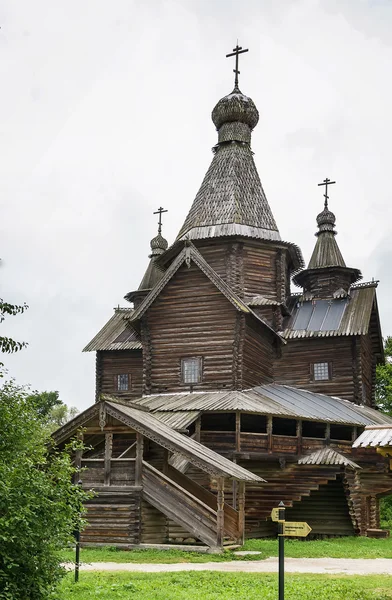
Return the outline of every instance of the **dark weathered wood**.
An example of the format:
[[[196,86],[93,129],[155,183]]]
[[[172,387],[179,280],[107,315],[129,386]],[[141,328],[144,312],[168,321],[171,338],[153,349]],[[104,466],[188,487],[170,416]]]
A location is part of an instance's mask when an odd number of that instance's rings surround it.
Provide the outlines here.
[[[138,432],[136,435],[136,452],[135,475],[135,485],[142,485],[142,476],[143,464],[144,442],[144,438],[142,434]]]
[[[113,433],[109,432],[105,434],[105,452],[104,475],[104,481],[105,485],[110,485],[111,471],[112,446],[113,442]]]
[[[217,506],[217,546],[221,547],[223,543],[224,533],[224,516],[225,518],[224,510],[224,479],[220,477],[218,480]]]
[[[115,395],[125,399],[129,399],[142,396],[143,360],[141,350],[130,351],[121,350],[123,351],[98,351],[99,358],[96,365],[97,395],[104,394]],[[121,374],[130,374],[130,389],[127,391],[118,391],[116,384],[116,377]]]
[[[241,481],[238,485],[238,544],[244,544],[245,528],[245,483]]]

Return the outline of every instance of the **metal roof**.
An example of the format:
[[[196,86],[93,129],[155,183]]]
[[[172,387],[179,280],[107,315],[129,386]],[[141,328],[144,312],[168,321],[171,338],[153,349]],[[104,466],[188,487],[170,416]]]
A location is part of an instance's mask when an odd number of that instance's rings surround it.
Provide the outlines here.
[[[302,457],[298,460],[298,464],[303,465],[341,465],[348,466],[354,469],[360,469],[361,467],[354,462],[335,450],[329,447],[325,447],[305,456]]]
[[[187,411],[165,412],[157,411],[153,413],[155,418],[156,418],[170,427],[177,430],[182,430],[186,428],[196,420],[201,413],[198,411]]]
[[[105,350],[137,350],[143,347],[137,334],[129,323],[125,318],[131,316],[134,310],[130,308],[116,308],[114,314],[98,333],[86,346],[82,352]]]
[[[344,299],[338,299],[298,301],[286,329],[281,334],[284,339],[292,339],[310,337],[323,337],[353,335],[366,335],[369,330],[370,319],[376,295],[377,282],[351,288],[349,297]]]
[[[243,391],[196,392],[169,394],[160,394],[142,397],[133,401],[135,405],[146,408],[153,412],[157,411],[161,414],[165,412],[224,412],[239,411],[283,417],[343,424],[366,426],[366,425],[392,423],[392,418],[368,407],[358,405],[346,400],[278,384],[269,384]]]
[[[366,427],[363,433],[357,438],[353,444],[353,448],[365,447],[392,447],[392,426],[386,425],[382,426],[370,426]]]

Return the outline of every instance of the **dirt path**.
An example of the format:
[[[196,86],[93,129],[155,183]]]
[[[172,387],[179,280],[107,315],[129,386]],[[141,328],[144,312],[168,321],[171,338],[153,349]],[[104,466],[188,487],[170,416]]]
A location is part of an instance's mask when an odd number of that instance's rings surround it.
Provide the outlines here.
[[[80,566],[81,571],[118,571],[151,572],[202,571],[245,572],[278,572],[278,560],[275,556],[265,560],[257,561],[238,561],[215,563],[192,563],[158,564],[121,563],[105,562],[84,564]],[[392,575],[392,559],[349,559],[315,558],[311,559],[285,558],[285,571],[293,573],[308,573],[360,575],[383,574]]]

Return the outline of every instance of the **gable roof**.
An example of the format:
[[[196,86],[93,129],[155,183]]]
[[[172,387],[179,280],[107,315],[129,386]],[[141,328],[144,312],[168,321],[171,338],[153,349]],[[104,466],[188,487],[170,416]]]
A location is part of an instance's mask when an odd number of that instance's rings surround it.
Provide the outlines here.
[[[150,307],[181,266],[185,263],[189,265],[191,261],[198,266],[198,267],[215,286],[229,301],[234,307],[238,311],[252,316],[284,343],[284,341],[276,331],[247,305],[228,285],[207,262],[192,243],[188,242],[168,268],[162,278],[135,311],[127,317],[131,322],[135,322],[141,318]]]
[[[204,471],[217,476],[223,476],[241,481],[263,482],[263,479],[243,468],[189,437],[185,436],[174,430],[164,423],[155,418],[152,414],[144,410],[137,409],[132,406],[105,401],[94,405],[57,430],[53,434],[56,443],[61,443],[70,437],[84,424],[99,414],[107,414],[111,416],[172,452],[179,454]]]
[[[376,426],[367,426],[361,435],[357,438],[353,444],[353,448],[365,447],[392,447],[392,425],[378,425]]]
[[[104,326],[86,346],[82,352],[105,350],[137,350],[143,348],[138,335],[126,319],[133,313],[133,309],[129,308],[116,308],[114,314]]]
[[[359,465],[342,454],[338,452],[330,447],[325,447],[320,449],[319,449],[312,453],[302,457],[298,460],[298,464],[303,465],[342,465],[350,467],[354,469],[362,469]]]
[[[371,317],[376,295],[377,282],[371,282],[367,284],[360,284],[351,288],[348,297],[343,299],[338,298],[311,300],[303,301],[299,299],[287,326],[281,333],[283,339],[292,339],[310,337],[324,337],[354,335],[366,335],[369,331]]]

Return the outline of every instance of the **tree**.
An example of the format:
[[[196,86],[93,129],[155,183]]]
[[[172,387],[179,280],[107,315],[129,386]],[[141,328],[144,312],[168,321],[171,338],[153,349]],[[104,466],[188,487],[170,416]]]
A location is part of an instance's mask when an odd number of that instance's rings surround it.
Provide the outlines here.
[[[24,312],[28,307],[26,304],[20,305],[15,305],[5,302],[0,297],[0,324],[2,323],[7,315],[15,316],[16,315]],[[0,353],[12,353],[16,352],[20,350],[27,345],[25,342],[19,342],[12,339],[8,337],[0,336]],[[3,365],[3,363],[0,363],[0,369]],[[1,371],[0,374],[1,377]]]
[[[35,407],[38,416],[51,433],[75,416],[78,412],[77,407],[68,407],[59,397],[59,392],[57,391],[43,392],[35,392],[30,395],[29,398]]]
[[[376,369],[376,402],[381,411],[392,416],[392,337],[388,336],[384,341],[384,350],[386,359],[385,364],[378,365]]]
[[[70,449],[61,451],[51,446],[49,436],[37,415],[36,407],[27,390],[9,382],[0,389],[0,598],[7,600],[45,600],[55,596],[55,588],[64,571],[59,564],[58,552],[73,539],[72,532],[84,524],[81,517],[82,505],[88,496],[72,479],[78,476],[72,464]]]

